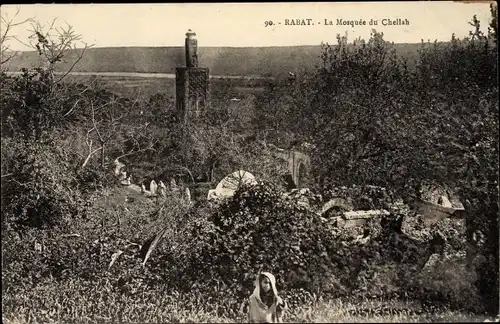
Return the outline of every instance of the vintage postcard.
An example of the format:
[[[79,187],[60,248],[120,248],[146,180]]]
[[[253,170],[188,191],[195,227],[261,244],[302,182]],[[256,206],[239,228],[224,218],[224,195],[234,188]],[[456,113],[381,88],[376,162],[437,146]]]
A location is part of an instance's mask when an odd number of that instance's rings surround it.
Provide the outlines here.
[[[376,322],[499,321],[498,174],[498,15],[496,2],[407,1],[385,2],[58,4],[2,5],[0,35],[2,278],[2,322],[7,323],[50,322],[110,322],[151,323],[184,322]]]

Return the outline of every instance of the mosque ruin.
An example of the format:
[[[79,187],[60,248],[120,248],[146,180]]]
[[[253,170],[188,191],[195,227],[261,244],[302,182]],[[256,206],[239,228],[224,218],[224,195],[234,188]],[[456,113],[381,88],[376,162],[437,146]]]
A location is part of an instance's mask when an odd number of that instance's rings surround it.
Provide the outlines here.
[[[205,111],[210,108],[210,78],[209,69],[204,67],[199,67],[198,50],[198,42],[195,32],[190,29],[186,32],[185,45],[185,66],[176,68],[176,110],[180,120],[186,125],[195,120]],[[297,188],[301,187],[305,184],[304,177],[310,168],[310,160],[308,155],[295,149],[287,150],[276,148],[262,154],[270,154],[279,159],[286,164],[289,171],[292,185]]]
[[[199,116],[201,112],[209,107],[209,68],[198,67],[198,42],[196,38],[196,33],[189,29],[186,34],[185,43],[185,54],[186,66],[176,68],[176,108],[180,118],[185,124]]]

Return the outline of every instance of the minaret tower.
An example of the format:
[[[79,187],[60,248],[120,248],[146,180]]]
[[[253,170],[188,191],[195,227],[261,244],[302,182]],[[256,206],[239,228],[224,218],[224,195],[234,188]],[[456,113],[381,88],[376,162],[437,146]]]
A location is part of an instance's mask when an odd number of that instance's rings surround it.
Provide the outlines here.
[[[198,43],[195,33],[189,29],[186,34],[185,43],[185,49],[186,67],[176,67],[176,108],[180,119],[186,124],[200,116],[203,111],[209,107],[209,68],[198,67]]]

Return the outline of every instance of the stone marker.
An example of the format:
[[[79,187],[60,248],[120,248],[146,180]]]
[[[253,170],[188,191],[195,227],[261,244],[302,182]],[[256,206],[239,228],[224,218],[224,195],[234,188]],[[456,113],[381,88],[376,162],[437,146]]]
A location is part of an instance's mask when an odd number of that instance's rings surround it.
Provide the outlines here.
[[[159,183],[159,187],[158,192],[160,196],[165,197],[166,197],[166,187],[164,183],[160,179]]]
[[[150,184],[150,191],[152,196],[155,196],[157,193],[157,187],[158,187],[155,181],[153,179]]]

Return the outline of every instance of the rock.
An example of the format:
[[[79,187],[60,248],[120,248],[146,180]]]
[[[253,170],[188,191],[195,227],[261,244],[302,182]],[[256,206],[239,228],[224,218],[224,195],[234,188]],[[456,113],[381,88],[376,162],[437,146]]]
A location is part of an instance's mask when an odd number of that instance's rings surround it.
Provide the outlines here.
[[[177,185],[175,179],[172,178],[170,182],[170,189],[176,189],[177,187]]]
[[[115,176],[120,176],[122,172],[121,170],[125,167],[125,164],[119,162],[116,158],[113,163],[114,163],[115,167],[114,172]]]

